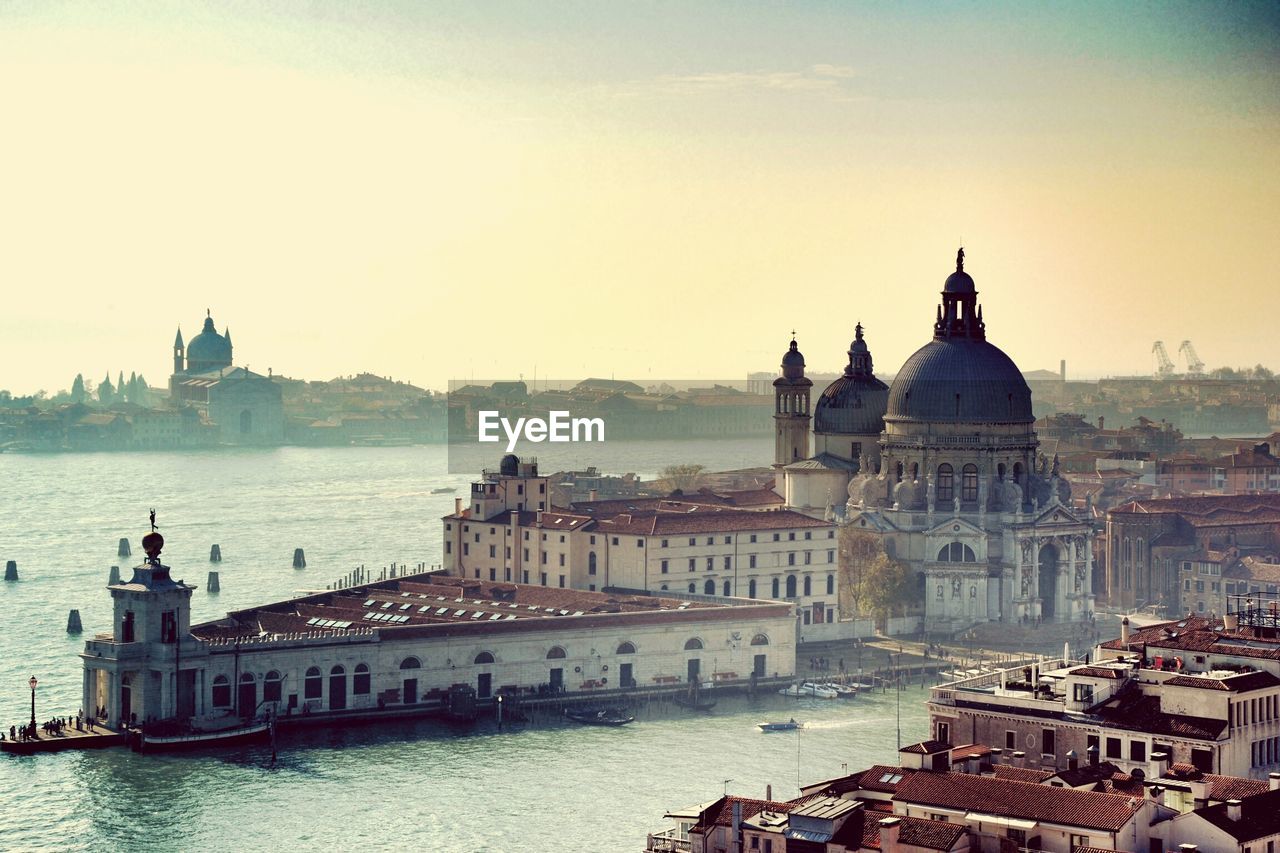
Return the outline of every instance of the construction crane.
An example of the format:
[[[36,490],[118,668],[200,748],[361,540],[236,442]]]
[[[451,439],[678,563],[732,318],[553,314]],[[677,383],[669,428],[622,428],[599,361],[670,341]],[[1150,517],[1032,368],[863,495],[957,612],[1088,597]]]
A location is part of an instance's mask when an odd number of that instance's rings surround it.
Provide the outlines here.
[[[1187,371],[1187,376],[1203,376],[1205,364],[1200,360],[1190,340],[1183,340],[1179,349],[1179,353],[1185,358]]]
[[[1157,378],[1164,379],[1170,378],[1174,374],[1175,366],[1169,356],[1162,340],[1156,340],[1153,345],[1152,351],[1157,360],[1156,373]]]

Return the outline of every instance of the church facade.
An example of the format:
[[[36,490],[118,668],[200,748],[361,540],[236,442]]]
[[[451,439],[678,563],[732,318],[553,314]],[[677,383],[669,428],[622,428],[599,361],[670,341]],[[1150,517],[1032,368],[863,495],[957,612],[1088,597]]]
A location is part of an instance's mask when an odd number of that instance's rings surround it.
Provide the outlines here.
[[[1029,387],[1013,360],[986,339],[986,328],[973,279],[964,269],[961,249],[955,271],[946,279],[933,326],[933,338],[906,361],[889,386],[874,377],[870,354],[859,325],[845,374],[822,393],[814,418],[815,456],[781,465],[787,504],[810,514],[821,513],[881,537],[887,554],[910,564],[918,584],[925,630],[956,631],[980,622],[1081,621],[1094,610],[1091,526],[1069,507],[1070,487],[1056,466],[1039,453]]]
[[[270,378],[233,365],[233,349],[229,329],[220,334],[209,314],[200,333],[185,345],[180,328],[175,339],[173,351],[173,372],[170,377],[170,403],[176,407],[191,406],[203,412],[209,420],[219,427],[219,441],[224,444],[275,445],[284,442],[285,422],[281,388]]]

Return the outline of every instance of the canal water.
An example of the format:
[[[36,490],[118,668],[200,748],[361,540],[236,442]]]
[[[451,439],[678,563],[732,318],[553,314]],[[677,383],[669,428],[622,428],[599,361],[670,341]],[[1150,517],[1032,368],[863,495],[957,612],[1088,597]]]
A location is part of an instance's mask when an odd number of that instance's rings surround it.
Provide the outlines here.
[[[256,749],[164,757],[135,755],[119,750],[0,759],[0,850],[265,849],[312,844],[370,849],[636,851],[647,833],[663,827],[662,812],[712,798],[725,790],[759,798],[770,783],[777,798],[795,796],[798,778],[806,782],[894,759],[899,696],[892,692],[843,701],[724,698],[711,715],[647,711],[624,729],[596,729],[550,721],[498,731],[490,720],[463,730],[424,721],[287,733],[277,762]],[[464,496],[470,476],[448,473],[444,446],[398,448],[305,448],[177,453],[0,455],[0,561],[17,560],[21,581],[0,584],[0,721],[5,729],[30,717],[29,676],[38,677],[37,718],[75,714],[80,698],[79,652],[85,636],[110,629],[109,567],[118,564],[126,578],[137,559],[151,506],[166,540],[165,559],[177,577],[194,584],[193,621],[323,587],[362,563],[375,572],[388,564],[440,563],[441,516],[452,510],[454,494],[432,494],[435,488],[454,487]],[[692,462],[714,470],[752,466],[772,456],[771,439],[612,443],[600,467],[652,477],[666,464]],[[921,689],[901,693],[902,743],[922,739],[926,729]],[[793,717],[807,724],[801,733],[760,734],[755,722]],[[539,453],[544,471],[579,466],[568,454]],[[64,633],[69,608],[80,609],[86,634],[77,638]],[[221,593],[203,590],[209,569],[220,571]],[[135,557],[116,557],[119,537],[130,538]],[[306,551],[307,569],[291,569],[293,550]],[[208,563],[210,545],[221,546],[223,562]]]

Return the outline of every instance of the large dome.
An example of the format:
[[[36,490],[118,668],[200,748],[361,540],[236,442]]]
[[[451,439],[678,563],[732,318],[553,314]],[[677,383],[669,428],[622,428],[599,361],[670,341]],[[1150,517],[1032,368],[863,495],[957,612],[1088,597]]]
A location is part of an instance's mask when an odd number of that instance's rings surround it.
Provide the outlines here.
[[[957,337],[932,340],[908,359],[894,379],[889,394],[886,420],[953,422],[1033,423],[1031,392],[1017,365],[999,348],[982,339]]]
[[[186,347],[186,363],[188,372],[200,372],[232,366],[232,346],[230,340],[217,332],[211,317],[207,317],[201,333],[192,339]]]

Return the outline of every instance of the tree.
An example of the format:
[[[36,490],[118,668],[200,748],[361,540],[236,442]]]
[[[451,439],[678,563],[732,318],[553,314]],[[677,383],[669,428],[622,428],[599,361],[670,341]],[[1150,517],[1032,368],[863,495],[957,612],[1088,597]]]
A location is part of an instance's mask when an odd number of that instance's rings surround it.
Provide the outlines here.
[[[86,390],[83,375],[78,373],[74,379],[70,394],[72,402],[77,403],[83,403],[86,397]]]
[[[660,473],[660,477],[665,483],[669,491],[679,490],[685,492],[696,489],[705,466],[694,464],[677,464],[666,466]]]
[[[895,612],[917,602],[918,596],[910,567],[904,562],[891,558],[885,553],[881,539],[872,533],[846,526],[841,532],[840,545],[840,573],[843,587],[839,592],[850,605],[850,612],[873,616],[877,621],[883,621]]]
[[[114,395],[114,389],[110,380],[108,373],[98,387],[97,392],[98,398],[101,403],[105,405],[112,403]]]

